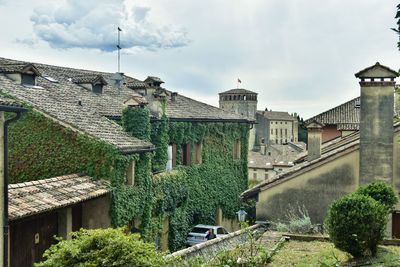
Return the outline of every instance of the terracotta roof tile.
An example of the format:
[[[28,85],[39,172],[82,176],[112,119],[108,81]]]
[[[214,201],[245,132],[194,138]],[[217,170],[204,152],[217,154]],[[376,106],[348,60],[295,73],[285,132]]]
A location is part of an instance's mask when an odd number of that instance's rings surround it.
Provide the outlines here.
[[[78,203],[100,196],[110,193],[109,182],[102,180],[93,180],[91,177],[84,175],[73,174],[41,180],[35,182],[29,182],[9,185],[9,216],[10,220],[14,220],[40,213],[60,208]]]

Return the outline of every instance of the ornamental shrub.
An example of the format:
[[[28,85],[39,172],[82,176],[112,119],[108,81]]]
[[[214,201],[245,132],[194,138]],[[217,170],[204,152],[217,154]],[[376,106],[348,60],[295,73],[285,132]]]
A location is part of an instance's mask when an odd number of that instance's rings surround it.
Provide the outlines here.
[[[356,258],[370,255],[375,256],[377,249],[378,242],[382,240],[384,236],[387,219],[387,208],[369,196],[358,194],[350,194],[339,199],[334,202],[329,209],[325,223],[331,239],[335,246],[340,249],[349,253]]]
[[[167,264],[160,253],[156,251],[154,245],[140,241],[138,235],[125,233],[124,228],[110,229],[103,229],[89,230],[81,229],[80,231],[72,233],[70,240],[62,240],[45,251],[44,256],[45,260],[35,265],[37,267],[56,267],[73,266],[90,267],[95,266],[99,267],[106,266],[138,266],[142,267],[149,266],[166,266]]]
[[[383,205],[390,211],[391,211],[398,200],[397,199],[395,193],[392,188],[392,187],[383,182],[379,181],[380,182],[374,182],[364,186],[358,188],[357,192],[355,193],[360,194],[372,197],[375,200],[379,202]]]

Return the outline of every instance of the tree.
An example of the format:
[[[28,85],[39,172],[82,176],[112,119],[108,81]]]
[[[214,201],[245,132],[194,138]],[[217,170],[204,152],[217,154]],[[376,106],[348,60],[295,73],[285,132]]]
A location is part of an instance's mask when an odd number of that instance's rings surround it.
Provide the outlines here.
[[[397,11],[395,17],[396,20],[397,18],[397,28],[392,28],[392,30],[396,32],[399,36],[400,38],[400,4],[398,4],[397,7]],[[400,49],[400,39],[397,44],[399,51]]]

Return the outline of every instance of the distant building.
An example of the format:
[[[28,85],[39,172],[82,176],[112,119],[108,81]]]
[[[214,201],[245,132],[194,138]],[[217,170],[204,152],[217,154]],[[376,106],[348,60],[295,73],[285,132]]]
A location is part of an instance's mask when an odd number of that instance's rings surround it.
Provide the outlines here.
[[[246,89],[238,88],[219,93],[219,107],[226,111],[240,115],[256,120],[256,124],[250,132],[249,145],[249,150],[258,149],[263,142],[268,145],[273,144],[286,144],[290,142],[298,142],[298,123],[296,115],[292,116],[287,112],[277,111],[257,111],[257,93]]]
[[[360,97],[357,97],[340,105],[321,113],[306,120],[305,123],[307,124],[313,121],[317,121],[324,124],[322,134],[322,143],[329,141],[342,136],[345,136],[359,130],[360,116]]]
[[[267,145],[278,144],[286,144],[290,142],[298,142],[298,122],[296,116],[291,116],[288,112],[274,111],[257,111],[256,116],[256,145],[259,145],[263,143],[263,140]]]

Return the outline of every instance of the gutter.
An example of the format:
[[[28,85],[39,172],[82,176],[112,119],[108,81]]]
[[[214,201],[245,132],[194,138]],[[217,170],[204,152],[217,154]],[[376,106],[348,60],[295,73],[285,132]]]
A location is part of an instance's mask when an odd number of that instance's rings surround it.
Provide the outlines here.
[[[16,113],[16,116],[12,118],[5,121],[4,124],[4,217],[3,219],[4,223],[3,227],[4,247],[4,261],[3,266],[9,266],[9,258],[8,260],[9,254],[9,226],[8,203],[8,186],[9,182],[8,175],[8,128],[9,124],[18,120],[21,116],[22,112],[26,112],[27,109],[20,107],[13,107],[0,105],[0,110],[3,111],[13,112]]]

